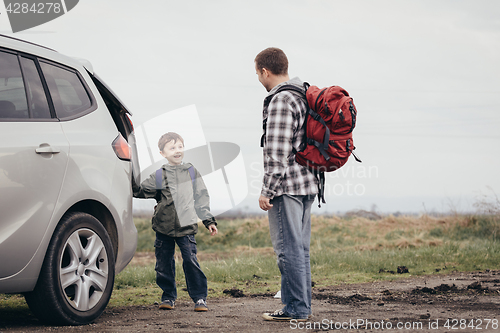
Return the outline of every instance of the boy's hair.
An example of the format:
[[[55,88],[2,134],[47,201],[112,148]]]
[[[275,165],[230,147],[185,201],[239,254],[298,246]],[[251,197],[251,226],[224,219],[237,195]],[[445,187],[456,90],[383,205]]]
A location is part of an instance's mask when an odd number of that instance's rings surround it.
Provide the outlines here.
[[[255,60],[256,68],[260,71],[265,68],[275,75],[286,75],[288,72],[288,60],[285,54],[282,50],[278,48],[271,47],[262,51],[256,56]]]
[[[182,143],[184,146],[184,141],[182,137],[178,134],[173,132],[170,132],[163,134],[160,138],[158,142],[158,146],[161,152],[167,143],[173,140],[175,144],[179,139]]]

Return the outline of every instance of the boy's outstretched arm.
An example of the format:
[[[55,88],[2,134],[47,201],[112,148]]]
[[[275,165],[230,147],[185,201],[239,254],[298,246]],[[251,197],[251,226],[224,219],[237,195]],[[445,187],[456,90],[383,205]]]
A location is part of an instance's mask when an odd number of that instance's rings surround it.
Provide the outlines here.
[[[133,196],[136,198],[153,198],[155,197],[157,192],[156,185],[155,173],[154,173],[150,175],[148,179],[144,180],[141,184],[142,185],[137,185],[134,181],[132,186],[133,192]]]

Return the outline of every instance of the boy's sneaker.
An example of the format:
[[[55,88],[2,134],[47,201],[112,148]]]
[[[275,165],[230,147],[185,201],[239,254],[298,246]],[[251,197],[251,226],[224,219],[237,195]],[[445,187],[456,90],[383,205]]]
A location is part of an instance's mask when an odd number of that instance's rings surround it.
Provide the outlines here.
[[[201,312],[208,311],[208,309],[206,301],[203,299],[198,299],[200,300],[196,301],[194,311]]]
[[[166,310],[171,310],[175,308],[175,301],[171,300],[165,300],[159,305],[159,309]]]

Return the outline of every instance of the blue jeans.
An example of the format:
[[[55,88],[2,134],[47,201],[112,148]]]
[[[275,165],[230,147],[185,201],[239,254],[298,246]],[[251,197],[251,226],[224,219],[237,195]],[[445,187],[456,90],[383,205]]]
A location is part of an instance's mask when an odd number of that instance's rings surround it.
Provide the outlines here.
[[[206,277],[202,271],[196,257],[197,252],[196,243],[194,235],[188,235],[181,237],[170,237],[156,232],[155,249],[156,263],[155,267],[156,273],[156,281],[158,285],[163,291],[161,300],[176,300],[177,294],[175,275],[175,261],[174,257],[175,249],[175,242],[179,247],[183,260],[183,265],[188,293],[194,302],[200,299],[206,300],[207,296],[207,281]]]
[[[272,242],[274,250],[277,256],[277,263],[281,273],[281,299],[284,306],[283,311],[295,319],[306,319],[311,312],[311,282],[310,259],[309,251],[310,247],[311,223],[311,206],[314,200],[314,195],[306,196],[287,195],[285,194],[274,198],[271,202],[273,206],[268,212],[270,232]]]

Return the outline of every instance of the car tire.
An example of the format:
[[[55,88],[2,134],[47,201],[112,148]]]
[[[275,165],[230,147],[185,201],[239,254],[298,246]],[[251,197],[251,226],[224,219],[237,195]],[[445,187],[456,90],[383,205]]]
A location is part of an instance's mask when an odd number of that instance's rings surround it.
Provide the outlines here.
[[[78,325],[87,324],[99,317],[107,305],[113,289],[115,270],[115,262],[113,248],[108,233],[99,221],[94,217],[86,213],[76,212],[65,216],[55,230],[49,245],[37,283],[33,291],[24,295],[29,307],[38,319],[45,323],[56,325]]]

